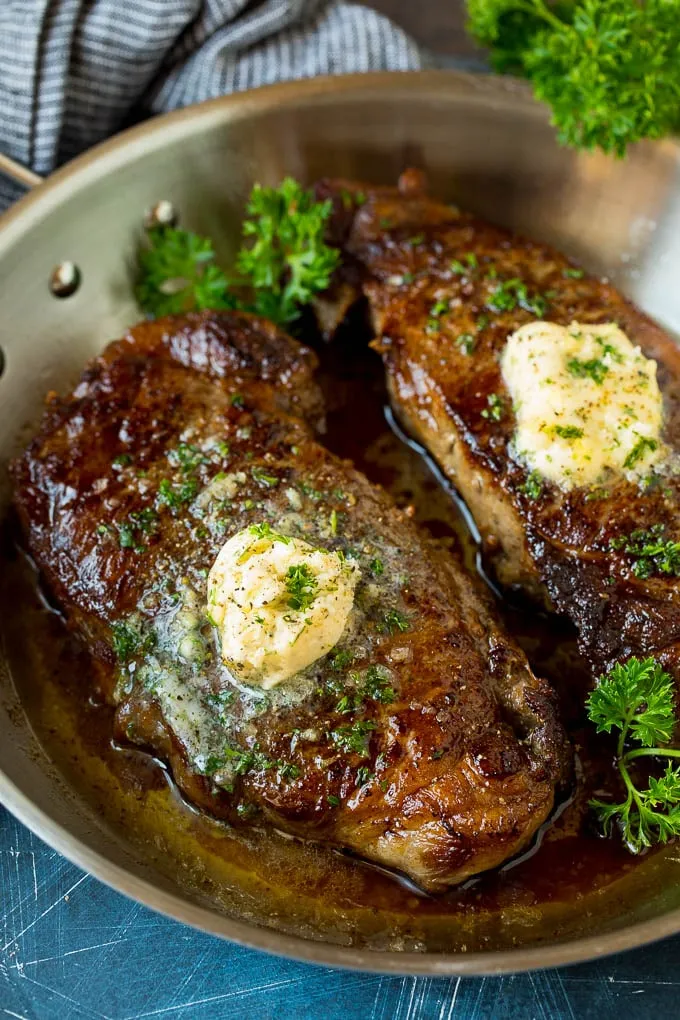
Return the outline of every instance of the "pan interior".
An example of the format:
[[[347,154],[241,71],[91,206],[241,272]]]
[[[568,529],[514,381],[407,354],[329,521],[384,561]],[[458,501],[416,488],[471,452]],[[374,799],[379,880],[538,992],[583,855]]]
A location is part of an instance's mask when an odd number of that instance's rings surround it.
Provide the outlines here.
[[[8,503],[6,464],[35,423],[46,390],[68,388],[87,359],[138,317],[130,286],[130,268],[145,211],[166,198],[180,211],[181,224],[211,235],[224,262],[231,257],[245,199],[253,182],[276,183],[287,172],[306,182],[329,173],[389,184],[407,164],[427,168],[435,193],[522,232],[554,243],[592,270],[604,273],[667,327],[680,332],[680,296],[672,284],[680,265],[680,151],[674,142],[637,147],[625,163],[559,150],[543,111],[512,85],[450,73],[340,80],[274,88],[167,117],[81,160],[7,218],[0,234],[0,342],[6,368],[0,378],[1,501]],[[30,567],[15,551],[10,521],[3,534],[1,599],[4,660],[0,665],[0,794],[11,809],[67,854],[122,890],[221,934],[335,963],[373,964],[343,955],[344,946],[401,960],[417,952],[447,971],[545,965],[547,946],[558,946],[552,963],[580,956],[574,940],[597,936],[601,952],[635,942],[625,929],[657,918],[668,931],[668,912],[680,906],[676,848],[669,848],[613,875],[605,856],[586,885],[552,884],[552,891],[532,899],[511,874],[495,900],[472,888],[457,895],[456,909],[427,899],[348,859],[271,834],[237,834],[203,819],[179,801],[160,766],[140,756],[110,749],[101,710],[73,708],[87,699],[87,661],[64,641],[60,623],[37,596]],[[366,434],[350,440],[363,468],[401,497],[422,504],[452,544],[461,543],[471,555],[455,502],[438,487],[418,454],[406,451],[368,408]],[[372,398],[379,414],[383,391],[369,358],[349,345],[328,371],[328,393],[341,409],[341,392]],[[71,297],[56,299],[49,290],[50,273],[65,259],[78,265],[82,283]],[[334,947],[317,953],[276,941],[272,930]]]

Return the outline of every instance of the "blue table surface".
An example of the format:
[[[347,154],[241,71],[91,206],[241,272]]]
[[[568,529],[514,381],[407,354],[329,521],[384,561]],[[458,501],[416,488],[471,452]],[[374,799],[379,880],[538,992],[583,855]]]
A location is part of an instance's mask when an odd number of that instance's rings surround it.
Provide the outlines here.
[[[217,1020],[228,1017],[341,1020],[409,1020],[420,1017],[435,1020],[551,1020],[559,1018],[603,1020],[635,1011],[635,1020],[680,1016],[678,960],[680,937],[636,951],[576,967],[498,978],[440,979],[384,977],[324,969],[279,959],[227,943],[154,913],[111,890],[72,865],[0,808],[0,1016],[31,1020],[78,1017],[119,1019],[144,1017],[201,1020]]]

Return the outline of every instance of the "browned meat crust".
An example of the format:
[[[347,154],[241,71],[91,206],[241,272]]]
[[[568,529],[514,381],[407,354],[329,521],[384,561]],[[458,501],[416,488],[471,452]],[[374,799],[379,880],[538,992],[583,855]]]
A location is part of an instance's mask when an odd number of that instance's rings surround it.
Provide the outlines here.
[[[677,451],[680,441],[680,350],[665,332],[604,281],[579,273],[565,257],[544,244],[525,240],[427,197],[423,177],[411,170],[401,178],[399,188],[371,188],[351,182],[327,181],[318,185],[318,192],[335,200],[333,240],[342,248],[349,269],[347,278],[334,284],[341,297],[336,318],[349,306],[348,285],[368,296],[376,337],[374,345],[384,359],[393,406],[409,431],[430,450],[463,495],[478,525],[486,553],[502,583],[523,588],[575,622],[583,651],[597,673],[632,655],[656,655],[680,677],[680,583],[677,577],[655,573],[647,579],[635,576],[635,558],[616,540],[661,524],[664,540],[680,540],[680,478],[660,477],[644,491],[622,479],[594,492],[581,488],[566,494],[547,483],[538,499],[526,492],[527,472],[507,452],[515,421],[499,367],[499,354],[508,335],[524,323],[543,317],[559,324],[617,322],[647,356],[658,360],[658,378],[665,400],[665,441]],[[545,312],[518,307],[496,311],[491,296],[500,282],[512,279],[525,283],[528,296],[548,296]],[[482,414],[492,393],[501,397],[503,413],[500,421]],[[443,298],[451,309],[431,326],[433,305]],[[329,327],[333,317],[328,302],[324,320]]]
[[[322,415],[312,353],[259,319],[225,312],[139,325],[90,364],[75,391],[64,399],[51,396],[40,432],[13,468],[16,504],[33,554],[68,618],[101,662],[97,684],[116,707],[116,736],[143,745],[170,763],[179,788],[199,807],[227,821],[270,822],[291,833],[350,849],[372,861],[399,869],[432,892],[498,864],[524,846],[552,809],[556,787],[570,767],[568,749],[549,686],[533,676],[522,653],[499,631],[487,606],[458,567],[358,472],[317,445],[312,427]],[[333,653],[267,695],[236,685],[219,660],[213,631],[205,619],[205,576],[223,542],[244,527],[264,521],[283,532],[357,557],[362,571],[351,624]],[[358,693],[371,668],[389,681],[395,698]],[[113,666],[112,640],[122,661]],[[386,626],[389,611],[401,624]]]

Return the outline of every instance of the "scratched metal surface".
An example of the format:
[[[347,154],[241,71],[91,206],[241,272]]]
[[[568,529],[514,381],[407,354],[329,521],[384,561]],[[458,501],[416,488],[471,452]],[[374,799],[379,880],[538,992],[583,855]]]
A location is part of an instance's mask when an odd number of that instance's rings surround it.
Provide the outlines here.
[[[328,970],[278,959],[226,943],[162,917],[112,891],[62,858],[0,807],[0,1016],[29,1020],[166,1018],[170,1020],[221,1020],[227,1018],[294,1020],[473,1020],[605,1020],[635,1012],[636,1020],[680,1014],[678,961],[680,937],[640,950],[579,967],[499,978],[461,979],[390,978]]]

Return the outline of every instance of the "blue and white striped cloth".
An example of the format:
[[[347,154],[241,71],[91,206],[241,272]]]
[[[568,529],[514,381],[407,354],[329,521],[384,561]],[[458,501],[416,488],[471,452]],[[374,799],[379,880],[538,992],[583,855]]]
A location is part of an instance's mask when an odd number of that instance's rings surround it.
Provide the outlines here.
[[[0,151],[45,175],[59,164],[139,118],[228,93],[278,81],[332,73],[386,69],[406,70],[420,67],[421,57],[416,45],[391,22],[366,7],[337,0],[0,0]],[[15,187],[0,176],[0,210],[18,195]]]

